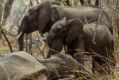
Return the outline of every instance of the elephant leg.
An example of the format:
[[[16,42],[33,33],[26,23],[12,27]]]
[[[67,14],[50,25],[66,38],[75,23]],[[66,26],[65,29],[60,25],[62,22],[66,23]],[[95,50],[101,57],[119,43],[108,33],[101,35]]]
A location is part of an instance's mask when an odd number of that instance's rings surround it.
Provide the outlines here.
[[[19,51],[23,51],[24,45],[24,39],[23,41],[24,34],[23,34],[18,38],[19,50]]]
[[[67,47],[68,48],[67,50],[68,52],[66,53],[72,56],[72,57],[80,63],[84,65],[84,54],[80,52],[84,51],[84,40],[83,36],[79,38],[68,44]]]
[[[104,73],[106,73],[104,66],[105,64],[105,59],[102,57],[100,56],[105,56],[102,54],[106,54],[104,50],[105,50],[103,45],[102,47],[94,48],[92,53],[97,54],[93,56],[92,57],[92,71],[95,75],[100,76],[104,75]]]
[[[60,39],[54,39],[53,41],[49,43],[48,41],[49,50],[48,53],[47,58],[50,58],[52,54],[53,55],[59,53],[60,53],[63,48],[63,41]]]
[[[112,73],[113,75],[115,63],[115,59],[113,53],[113,49],[112,51],[109,47],[111,46],[107,46],[100,48],[100,50],[96,52],[101,56],[94,56],[92,59],[92,69],[93,73],[96,73],[94,74],[98,73],[99,76],[111,75]]]
[[[114,67],[116,64],[116,62],[114,49],[114,41],[113,41],[111,42],[107,45],[107,52],[110,57],[110,59],[111,59],[113,63],[112,63]]]
[[[106,65],[105,64],[104,60],[103,60],[99,57],[92,57],[92,71],[95,75],[103,77],[101,76],[103,76],[108,74],[106,69],[107,69]]]
[[[67,50],[66,54],[68,54],[72,56],[75,60],[84,65],[84,55],[83,54],[79,54],[81,53],[79,52],[72,48],[72,49],[68,47]]]
[[[80,36],[78,39],[78,41],[76,47],[76,51],[75,49],[76,53],[74,55],[75,59],[80,63],[84,65],[84,53],[82,53],[82,50],[84,52],[85,48],[84,44],[85,46],[84,37],[85,36]]]
[[[102,77],[104,77],[114,74],[111,66],[110,67],[110,63],[105,59],[101,59],[100,57],[93,57],[92,62],[92,72],[96,75]]]
[[[25,43],[26,47],[25,45],[25,51],[28,52],[28,35],[25,35],[25,41],[26,45]]]
[[[107,45],[107,49],[106,49],[108,56],[107,54],[107,58],[110,60],[107,61],[110,69],[110,74],[112,74],[113,75],[115,70],[116,62],[114,50],[114,42],[111,43]]]

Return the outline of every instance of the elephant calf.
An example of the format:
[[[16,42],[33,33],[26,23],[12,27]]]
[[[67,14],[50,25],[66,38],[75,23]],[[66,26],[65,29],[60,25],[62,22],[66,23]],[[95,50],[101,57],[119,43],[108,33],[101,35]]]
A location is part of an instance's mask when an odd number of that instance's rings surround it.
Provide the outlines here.
[[[85,40],[85,50],[91,52],[93,52],[95,54],[92,58],[92,70],[93,72],[97,71],[100,73],[98,74],[105,75],[103,74],[102,73],[102,72],[105,73],[109,73],[109,74],[113,71],[109,71],[114,69],[111,68],[111,66],[114,67],[116,62],[114,55],[114,39],[112,34],[108,28],[104,25],[102,25],[95,23],[92,23],[84,25],[83,30],[84,30]]]
[[[75,19],[77,20],[73,19],[67,21],[66,17],[62,18],[64,19],[58,21],[54,24],[49,32],[48,37],[47,35],[46,41],[50,49],[49,48],[48,57],[47,55],[48,59],[51,55],[58,53],[62,50],[63,46],[66,45],[67,49],[66,53],[70,54],[72,57],[75,57],[75,53],[79,53],[80,51],[84,49],[84,43],[83,45],[84,41],[83,43],[84,39],[83,27],[84,26],[80,24],[83,24],[79,21],[81,20]],[[80,57],[78,61],[83,64],[83,55],[81,54],[79,55]]]
[[[111,72],[109,66],[112,65],[114,66],[115,64],[115,58],[113,54],[114,50],[114,44],[113,46],[114,39],[113,41],[113,36],[108,27],[104,25],[98,24],[97,26],[97,23],[92,23],[84,25],[82,24],[80,20],[74,18],[67,21],[66,18],[66,17],[61,20],[58,21],[54,24],[49,32],[47,39],[48,40],[46,40],[49,47],[50,48],[48,53],[48,57],[50,57],[50,55],[52,55],[56,53],[59,53],[62,49],[64,45],[68,48],[67,49],[66,53],[70,54],[71,56],[75,57],[76,54],[83,50],[90,52],[92,52],[96,54],[93,58],[93,60],[92,64],[93,68],[92,67],[93,72],[97,71],[100,75],[103,71],[104,74],[104,72],[101,68],[103,67],[105,71],[109,72],[109,73]],[[78,61],[83,64],[83,54],[80,54],[78,58]],[[99,66],[96,65],[98,64]]]

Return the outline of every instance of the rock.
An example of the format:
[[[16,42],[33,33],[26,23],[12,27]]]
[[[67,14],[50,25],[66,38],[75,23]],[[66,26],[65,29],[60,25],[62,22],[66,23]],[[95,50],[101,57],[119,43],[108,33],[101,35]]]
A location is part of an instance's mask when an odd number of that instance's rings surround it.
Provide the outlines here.
[[[47,80],[48,76],[45,75],[49,75],[49,73],[47,69],[47,67],[46,67],[42,64],[40,63],[33,57],[28,53],[23,51],[20,52],[15,52],[8,55],[1,59],[0,60],[0,80],[22,80],[26,79],[24,80],[28,79],[27,80],[35,78],[37,78],[34,80],[38,80],[39,77],[43,79],[39,79],[41,80]]]

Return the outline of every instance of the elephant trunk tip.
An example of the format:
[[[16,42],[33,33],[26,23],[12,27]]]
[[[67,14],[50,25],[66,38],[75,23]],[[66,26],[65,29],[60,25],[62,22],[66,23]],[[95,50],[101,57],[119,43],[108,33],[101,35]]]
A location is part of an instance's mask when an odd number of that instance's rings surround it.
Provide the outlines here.
[[[20,32],[17,37],[17,39],[19,39],[23,32]]]

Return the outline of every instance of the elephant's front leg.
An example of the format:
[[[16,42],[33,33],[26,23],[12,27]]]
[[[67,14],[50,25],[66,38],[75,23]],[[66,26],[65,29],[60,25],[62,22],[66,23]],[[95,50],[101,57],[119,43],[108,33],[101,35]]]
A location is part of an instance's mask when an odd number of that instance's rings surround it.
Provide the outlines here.
[[[112,75],[109,73],[113,71],[111,71],[111,66],[109,64],[106,59],[99,57],[93,57],[92,60],[92,71],[95,75],[100,77],[107,78],[107,76]]]
[[[67,48],[67,54],[71,55],[72,57],[80,63],[84,65],[84,53],[81,52],[84,51],[84,46],[85,48],[84,43],[85,45],[84,41],[84,37],[82,36],[80,36],[80,37],[76,39],[67,45],[68,50]]]
[[[60,53],[63,47],[63,43],[62,39],[56,39],[50,40],[48,39],[47,43],[49,47],[49,49],[47,57],[48,58],[52,57],[50,56],[58,53]]]
[[[24,45],[24,39],[23,41],[24,34],[22,34],[18,39],[19,51],[23,51]]]
[[[97,51],[97,53],[98,55],[93,57],[92,61],[93,59],[92,66],[92,70],[94,74],[97,73],[99,74],[96,74],[102,77],[108,75],[112,75],[114,73],[115,61],[115,57],[113,55],[113,49],[112,51],[110,47],[109,49],[109,45],[108,47],[106,46],[102,47],[101,47],[99,51]]]
[[[110,60],[107,60],[109,66],[109,70],[111,71],[109,71],[111,75],[114,75],[115,68],[116,66],[116,62],[115,55],[113,42],[112,42],[108,44],[106,48],[106,52],[108,53],[107,58]]]

